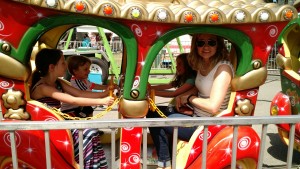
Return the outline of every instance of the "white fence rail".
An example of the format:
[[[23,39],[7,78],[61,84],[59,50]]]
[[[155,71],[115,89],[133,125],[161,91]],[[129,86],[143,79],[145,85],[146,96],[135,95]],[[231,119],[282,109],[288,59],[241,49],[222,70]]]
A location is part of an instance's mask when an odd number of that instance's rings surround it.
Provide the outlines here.
[[[276,44],[275,44],[270,54],[267,65],[268,73],[271,74],[277,74],[279,73],[275,58],[276,58],[277,53],[277,49]],[[152,68],[170,68],[170,64],[166,66],[164,63],[161,63],[166,60],[169,60],[169,55],[170,54],[166,53],[166,49],[162,49],[165,51],[163,52],[161,51],[157,56],[157,57],[152,66]],[[122,52],[123,48],[123,44],[121,40],[116,40],[118,41],[111,41],[110,44],[111,49],[113,53],[118,53]],[[180,52],[180,50],[176,41],[174,40],[169,43],[171,52],[172,50],[172,55],[176,57]],[[82,46],[82,41],[70,41],[69,45],[69,49],[80,49]],[[182,49],[183,47],[185,53],[190,51],[190,41],[181,41]],[[105,51],[105,49],[101,41],[98,41],[93,47],[96,49],[100,50]],[[66,41],[60,41],[59,45],[58,46],[59,49],[64,49],[64,47],[66,43]]]
[[[110,43],[110,47],[113,53],[121,52],[123,49],[123,44],[121,40],[116,40],[118,41],[111,41]],[[68,49],[79,49],[83,47],[82,45],[82,41],[70,41],[68,47]],[[104,45],[103,45],[102,41],[98,41],[94,43],[96,44],[90,44],[89,47],[99,50],[101,50],[105,51]],[[67,42],[65,41],[60,41],[57,47],[59,49],[64,49]]]
[[[54,122],[34,121],[10,122],[0,122],[0,130],[5,130],[10,132],[10,139],[13,163],[13,168],[18,168],[16,148],[15,133],[20,130],[44,130],[47,162],[47,169],[51,169],[49,142],[49,130],[70,129],[76,128],[81,130],[87,128],[109,129],[113,132],[111,140],[115,140],[115,129],[127,127],[143,127],[143,161],[147,161],[147,140],[147,127],[174,126],[174,143],[177,143],[177,138],[178,126],[204,126],[204,131],[203,150],[206,150],[207,146],[207,130],[209,125],[229,125],[234,127],[233,140],[237,139],[237,131],[238,126],[251,125],[261,125],[261,141],[258,165],[258,169],[263,168],[263,164],[265,149],[265,145],[268,125],[273,124],[279,124],[286,123],[290,124],[291,128],[289,135],[289,140],[294,140],[295,128],[295,124],[300,122],[300,115],[294,115],[292,116],[288,116],[266,117],[262,116],[258,117],[215,117],[183,118],[161,119],[163,118],[141,119],[126,119],[104,120],[82,121],[58,121]],[[293,147],[294,143],[291,141],[288,147],[286,166],[288,169],[292,168]],[[120,165],[115,161],[116,157],[114,152],[116,144],[112,142],[111,147],[112,151],[111,164],[111,168],[116,168]],[[236,159],[236,141],[232,148],[232,155],[231,168],[235,169]],[[206,162],[203,159],[202,164],[202,169],[205,169]],[[172,163],[175,169],[176,162],[175,157]],[[80,154],[81,161],[83,161],[82,150]],[[206,159],[206,153],[202,153],[204,159]],[[142,167],[146,169],[147,165],[144,163]],[[82,145],[82,131],[80,135]],[[176,149],[176,145],[173,145],[173,150]],[[177,156],[173,153],[173,157]],[[80,163],[81,168],[84,167]]]

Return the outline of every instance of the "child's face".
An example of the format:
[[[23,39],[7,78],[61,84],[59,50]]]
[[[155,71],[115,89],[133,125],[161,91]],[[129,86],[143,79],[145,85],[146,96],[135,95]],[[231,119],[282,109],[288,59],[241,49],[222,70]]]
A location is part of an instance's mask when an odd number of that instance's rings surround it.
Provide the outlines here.
[[[181,75],[184,74],[185,70],[183,62],[181,59],[177,58],[176,61],[176,67],[177,75]]]
[[[88,63],[86,63],[82,66],[79,66],[78,69],[73,71],[74,72],[74,76],[78,79],[84,80],[82,79],[87,79],[90,72],[90,63],[86,62]]]
[[[62,55],[60,59],[55,66],[55,70],[58,76],[59,77],[63,77],[65,75],[67,68],[67,67],[64,56]]]

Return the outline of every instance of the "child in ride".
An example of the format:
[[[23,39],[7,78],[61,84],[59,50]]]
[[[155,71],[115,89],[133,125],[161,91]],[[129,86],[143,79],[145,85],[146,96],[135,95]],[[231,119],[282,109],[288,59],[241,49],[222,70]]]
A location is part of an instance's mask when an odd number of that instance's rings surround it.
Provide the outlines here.
[[[64,76],[66,72],[67,68],[66,64],[65,59],[61,50],[53,49],[48,49],[44,48],[37,53],[35,60],[36,69],[33,73],[32,77],[32,81],[30,91],[31,98],[46,104],[51,107],[60,108],[62,102],[73,104],[80,106],[88,106],[107,105],[109,106],[113,104],[114,98],[108,96],[108,91],[102,92],[96,92],[82,91],[71,86],[64,80],[60,78]],[[84,167],[86,169],[107,169],[108,167],[106,159],[103,148],[100,141],[100,135],[98,129],[83,129],[83,145]],[[74,148],[74,154],[76,162],[79,162],[79,129],[71,129],[72,133]]]
[[[69,72],[72,76],[70,80],[71,85],[76,88],[82,90],[88,91],[92,91],[93,89],[98,90],[104,90],[108,89],[107,85],[102,85],[91,82],[88,80],[88,76],[90,72],[90,70],[91,60],[87,57],[79,55],[76,55],[68,57],[67,61],[68,69]],[[80,106],[72,104],[64,103],[62,103],[61,111],[70,115],[73,116],[84,118],[93,116],[93,113],[94,109],[90,106]]]
[[[156,96],[173,98],[170,102],[168,108],[168,109],[176,107],[175,106],[175,97],[179,96],[180,95],[193,88],[195,84],[195,80],[197,72],[192,69],[189,65],[187,57],[189,53],[180,53],[176,58],[176,73],[173,79],[170,83],[166,84],[152,85],[153,86],[150,85],[147,87],[151,89],[149,90],[154,90]],[[188,109],[186,109],[185,113],[191,115],[192,111]],[[164,111],[165,107],[163,106],[159,106],[160,110]]]

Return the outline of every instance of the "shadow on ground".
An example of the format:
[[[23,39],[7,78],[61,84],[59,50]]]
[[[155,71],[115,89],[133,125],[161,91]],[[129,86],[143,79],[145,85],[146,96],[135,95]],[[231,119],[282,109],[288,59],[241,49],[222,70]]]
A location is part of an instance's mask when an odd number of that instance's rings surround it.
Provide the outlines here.
[[[275,133],[268,133],[267,135],[270,139],[270,146],[267,150],[268,153],[274,158],[278,160],[282,161],[286,163],[287,160],[288,146],[282,142],[281,137],[280,139],[279,134]],[[292,162],[293,166],[299,166],[300,164],[300,152],[299,152],[295,150],[293,152],[293,157]]]

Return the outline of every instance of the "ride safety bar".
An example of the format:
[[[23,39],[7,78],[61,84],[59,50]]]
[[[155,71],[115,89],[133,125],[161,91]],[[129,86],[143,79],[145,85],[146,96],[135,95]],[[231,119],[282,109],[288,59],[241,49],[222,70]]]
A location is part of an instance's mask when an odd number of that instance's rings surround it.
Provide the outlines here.
[[[295,128],[295,124],[300,122],[300,115],[293,115],[291,116],[254,116],[248,117],[244,116],[242,117],[206,117],[184,118],[157,118],[125,119],[102,120],[68,121],[30,121],[8,122],[0,121],[0,130],[5,130],[10,132],[10,139],[13,167],[14,169],[18,168],[16,148],[15,131],[22,130],[44,130],[45,140],[46,158],[47,169],[51,169],[50,143],[49,142],[49,130],[72,129],[78,129],[82,132],[79,132],[80,143],[79,147],[80,151],[79,158],[79,162],[80,168],[83,168],[83,152],[82,133],[83,129],[88,128],[111,129],[111,140],[116,140],[115,139],[116,131],[117,128],[139,127],[143,127],[143,145],[142,160],[147,162],[147,127],[155,127],[170,126],[174,127],[172,163],[172,167],[176,168],[176,146],[178,139],[178,127],[191,126],[204,126],[204,134],[202,152],[206,152],[207,146],[208,130],[208,126],[215,125],[226,125],[233,126],[233,142],[231,162],[231,169],[235,169],[236,163],[238,126],[253,125],[261,125],[262,129],[260,139],[259,159],[257,168],[262,169],[264,154],[267,131],[268,124],[289,124],[291,128],[289,135],[289,140],[294,140]],[[293,150],[294,142],[290,141],[287,154],[287,168],[290,169],[292,165]],[[115,153],[116,145],[114,141],[111,141],[111,164],[112,168],[117,168]],[[206,169],[206,153],[202,153],[202,169]],[[147,163],[144,162],[142,168],[147,169]]]

